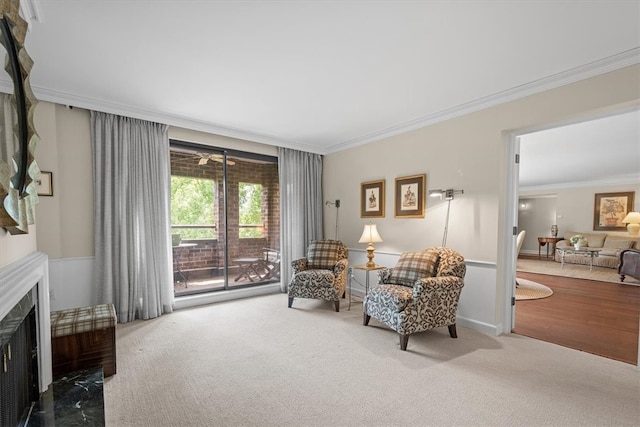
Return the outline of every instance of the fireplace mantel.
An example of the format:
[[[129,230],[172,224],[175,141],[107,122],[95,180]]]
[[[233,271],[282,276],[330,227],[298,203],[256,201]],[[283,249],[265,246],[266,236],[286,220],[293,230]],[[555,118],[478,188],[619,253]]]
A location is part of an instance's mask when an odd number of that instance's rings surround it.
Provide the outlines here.
[[[37,301],[36,305],[38,336],[38,363],[40,392],[46,391],[52,381],[51,339],[50,318],[48,256],[41,252],[34,252],[0,269],[0,296],[0,319],[4,318],[9,312],[24,296],[35,288],[37,293]]]

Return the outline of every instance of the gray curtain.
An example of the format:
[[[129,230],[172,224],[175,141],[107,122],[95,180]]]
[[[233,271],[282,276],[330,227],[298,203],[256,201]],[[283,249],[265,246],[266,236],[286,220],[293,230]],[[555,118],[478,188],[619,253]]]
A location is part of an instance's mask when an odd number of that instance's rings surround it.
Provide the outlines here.
[[[102,288],[102,303],[114,303],[119,321],[123,323],[137,319],[150,319],[172,311],[174,302],[172,276],[170,234],[170,174],[168,126],[109,114],[91,111],[91,134],[93,153],[95,234],[95,283]]]
[[[292,274],[291,261],[305,255],[309,241],[323,238],[322,170],[322,159],[321,155],[283,148],[279,148],[278,155],[279,165],[281,239],[281,289],[285,293]]]

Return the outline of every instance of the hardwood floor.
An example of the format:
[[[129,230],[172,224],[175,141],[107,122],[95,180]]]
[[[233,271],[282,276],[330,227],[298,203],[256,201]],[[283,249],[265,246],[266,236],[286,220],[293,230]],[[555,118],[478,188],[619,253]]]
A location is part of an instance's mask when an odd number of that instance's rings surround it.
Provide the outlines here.
[[[544,284],[555,292],[550,298],[517,301],[514,333],[530,337],[636,365],[638,360],[638,332],[640,316],[640,286],[624,285],[588,280],[522,272],[518,272],[516,276]]]

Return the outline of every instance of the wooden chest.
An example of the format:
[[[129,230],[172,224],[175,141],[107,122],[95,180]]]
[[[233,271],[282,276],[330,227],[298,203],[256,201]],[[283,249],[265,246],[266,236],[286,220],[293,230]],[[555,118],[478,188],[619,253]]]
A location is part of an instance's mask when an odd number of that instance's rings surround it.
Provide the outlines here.
[[[95,367],[102,366],[105,378],[116,373],[116,342],[115,329],[117,321],[114,305],[110,304],[92,306],[51,312],[52,349],[53,375],[56,376],[73,371]]]

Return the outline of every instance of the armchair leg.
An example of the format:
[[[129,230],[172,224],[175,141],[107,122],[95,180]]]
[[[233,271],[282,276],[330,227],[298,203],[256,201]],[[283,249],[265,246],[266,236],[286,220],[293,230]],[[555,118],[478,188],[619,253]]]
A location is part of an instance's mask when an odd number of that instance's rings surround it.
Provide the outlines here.
[[[400,334],[400,348],[402,351],[406,351],[408,342],[409,336],[408,334]]]
[[[339,312],[340,308],[340,301],[339,299],[334,301],[335,307],[335,311],[338,312]]]
[[[294,297],[289,297],[288,300],[288,308],[291,308],[293,303]]]
[[[363,324],[364,326],[368,326],[369,321],[371,316],[365,313],[363,313]]]
[[[448,328],[451,338],[457,338],[456,325],[454,324],[450,325],[448,325]]]

